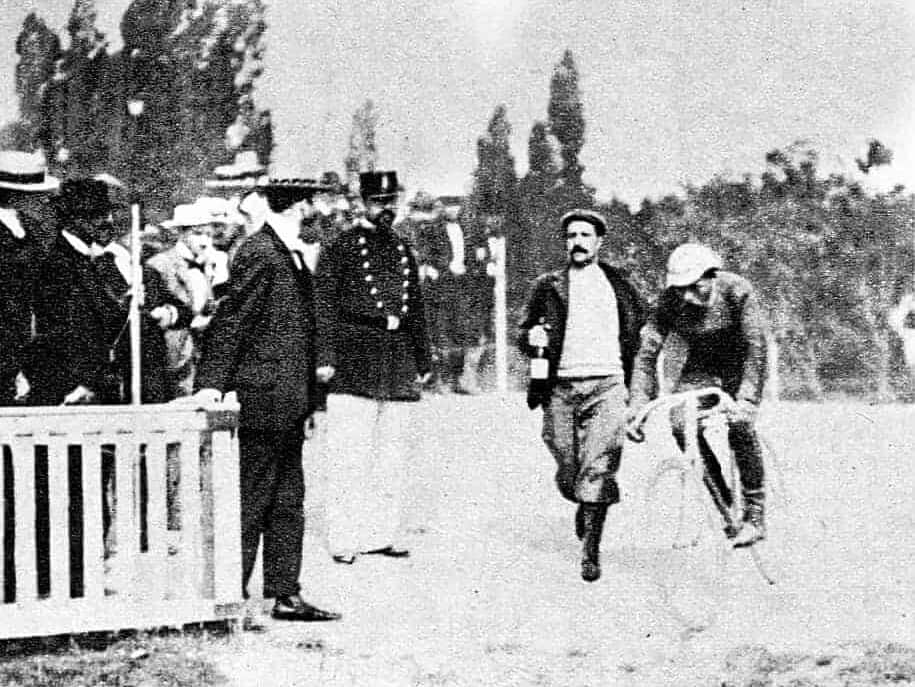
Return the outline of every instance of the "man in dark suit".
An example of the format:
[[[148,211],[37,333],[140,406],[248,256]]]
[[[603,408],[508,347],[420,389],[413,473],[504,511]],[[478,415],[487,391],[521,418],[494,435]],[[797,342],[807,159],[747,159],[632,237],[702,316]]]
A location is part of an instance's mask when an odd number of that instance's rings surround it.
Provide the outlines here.
[[[298,204],[314,192],[314,187],[303,181],[270,182],[262,189],[270,206],[265,225],[241,245],[233,261],[227,292],[211,321],[197,375],[197,400],[206,405],[219,401],[225,392],[236,391],[240,405],[240,477],[243,592],[246,598],[260,540],[263,536],[264,596],[276,598],[272,613],[275,619],[309,621],[337,620],[340,616],[305,603],[299,594],[304,528],[304,482],[302,455],[305,422],[314,409],[315,373],[314,341],[315,327],[312,277],[301,256],[300,233],[302,213]]]
[[[411,244],[392,227],[396,215],[397,181],[393,171],[361,174],[360,189],[366,205],[366,216],[333,239],[319,258],[317,277],[318,354],[318,380],[330,383],[327,404],[329,429],[328,446],[328,483],[332,499],[328,508],[329,541],[334,561],[351,565],[359,553],[375,553],[399,558],[409,555],[401,540],[401,504],[411,408],[420,398],[421,387],[430,376],[431,359],[417,265]]]
[[[99,255],[108,230],[110,210],[107,186],[101,181],[84,179],[64,181],[58,201],[61,229],[41,267],[41,277],[36,286],[34,305],[36,335],[33,342],[26,375],[31,385],[30,402],[39,405],[80,404],[98,402],[112,394],[113,379],[109,358],[108,325],[115,316],[115,306],[107,295],[93,261]]]
[[[59,180],[46,174],[44,162],[40,156],[14,151],[0,151],[0,324],[0,405],[11,405],[17,397],[17,376],[22,384],[23,357],[31,337],[32,291],[41,255],[40,237],[36,236],[37,218],[42,214],[39,206],[46,201],[47,195],[58,188]]]
[[[109,241],[94,264],[105,291],[114,306],[114,317],[109,323],[107,335],[109,354],[116,383],[113,396],[103,399],[107,403],[131,403],[131,347],[129,319],[132,280],[130,246],[130,206],[123,203],[113,203]],[[192,310],[169,290],[159,271],[148,265],[142,265],[143,296],[140,308],[141,322],[140,339],[141,397],[142,403],[163,403],[173,399],[167,368],[167,354],[165,333],[168,329],[186,327],[194,316]]]

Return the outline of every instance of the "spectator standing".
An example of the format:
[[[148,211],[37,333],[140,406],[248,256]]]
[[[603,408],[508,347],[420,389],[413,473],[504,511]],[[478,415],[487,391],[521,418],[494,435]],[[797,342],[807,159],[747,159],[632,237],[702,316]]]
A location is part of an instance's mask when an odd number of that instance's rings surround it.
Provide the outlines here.
[[[47,201],[48,195],[59,188],[59,180],[47,174],[43,158],[39,155],[16,151],[0,151],[0,322],[0,406],[11,405],[19,395],[21,399],[27,392],[27,383],[21,372],[31,335],[33,285],[41,255],[41,249],[34,226],[41,213],[38,206]]]
[[[341,616],[310,605],[299,595],[304,529],[304,476],[302,457],[305,424],[314,409],[315,369],[315,322],[312,277],[301,255],[301,212],[299,203],[314,192],[312,184],[286,180],[267,183],[263,190],[270,207],[263,227],[240,246],[233,262],[227,293],[216,313],[208,333],[197,380],[197,399],[206,404],[219,401],[225,392],[236,391],[240,405],[239,423],[242,561],[242,591],[246,598],[259,544],[263,538],[264,597],[275,599],[272,614],[275,619],[307,621],[335,620]]]
[[[167,330],[166,335],[169,394],[172,398],[186,396],[192,393],[200,340],[209,323],[215,303],[213,284],[215,273],[210,257],[213,251],[212,239],[215,223],[222,221],[207,204],[198,202],[175,206],[173,218],[162,222],[163,227],[178,230],[177,242],[171,247],[151,257],[147,263],[160,274],[168,290],[191,311],[192,317],[188,326]]]
[[[41,405],[78,404],[97,402],[111,395],[114,382],[110,367],[107,326],[114,316],[114,306],[107,295],[94,263],[101,252],[109,227],[110,208],[107,185],[101,181],[81,179],[64,181],[57,204],[60,215],[60,231],[41,267],[41,277],[35,289],[35,333],[27,376],[31,385],[30,402]]]
[[[328,540],[336,562],[352,564],[359,553],[374,553],[402,558],[410,554],[402,543],[401,508],[404,463],[409,443],[408,428],[412,404],[420,399],[422,385],[429,379],[431,362],[416,260],[410,243],[392,228],[397,208],[397,178],[394,172],[373,172],[360,175],[361,193],[366,206],[365,216],[334,239],[322,252],[317,274],[318,381],[330,383],[327,405],[328,433]]]
[[[131,403],[131,353],[129,317],[132,279],[130,245],[131,239],[129,206],[113,203],[112,223],[103,252],[96,260],[96,268],[106,292],[114,306],[114,319],[109,323],[106,336],[116,385],[110,398],[104,400],[109,403]],[[143,282],[143,298],[140,309],[141,321],[141,398],[143,403],[162,403],[171,400],[167,364],[167,352],[165,334],[166,329],[187,326],[192,318],[191,310],[168,290],[160,273],[148,265],[143,265],[141,270]]]

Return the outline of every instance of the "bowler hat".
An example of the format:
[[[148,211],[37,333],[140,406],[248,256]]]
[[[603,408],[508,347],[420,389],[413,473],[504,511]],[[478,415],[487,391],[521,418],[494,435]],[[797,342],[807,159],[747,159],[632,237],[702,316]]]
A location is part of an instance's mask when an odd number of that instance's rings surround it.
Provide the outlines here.
[[[46,162],[43,155],[34,152],[8,151],[0,151],[0,188],[23,192],[46,192],[56,190],[61,184],[56,177],[47,174]]]
[[[561,229],[564,231],[572,221],[583,221],[592,224],[595,229],[595,233],[599,236],[605,235],[607,231],[607,221],[601,214],[595,211],[584,209],[573,209],[562,216],[560,220]]]
[[[308,178],[270,178],[260,183],[259,187],[272,206],[285,208],[303,200],[309,199],[317,193],[331,190],[330,186],[320,183],[314,179]]]
[[[64,215],[74,219],[89,219],[107,216],[111,211],[111,203],[109,197],[109,186],[104,180],[79,178],[65,180],[61,186],[61,192],[58,200],[60,209]]]
[[[360,194],[364,200],[388,200],[398,195],[398,181],[396,171],[382,171],[380,172],[369,172],[361,173],[359,178],[360,184]]]

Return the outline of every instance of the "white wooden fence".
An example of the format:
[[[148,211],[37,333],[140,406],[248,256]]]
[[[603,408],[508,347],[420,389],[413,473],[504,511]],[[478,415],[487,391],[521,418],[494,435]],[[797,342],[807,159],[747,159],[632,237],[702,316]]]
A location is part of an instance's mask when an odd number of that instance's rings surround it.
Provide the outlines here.
[[[234,412],[208,412],[171,405],[148,405],[135,407],[112,406],[0,409],[0,443],[4,457],[0,469],[0,530],[4,562],[0,572],[0,639],[134,628],[169,626],[238,618],[242,610],[240,560],[238,457]]]

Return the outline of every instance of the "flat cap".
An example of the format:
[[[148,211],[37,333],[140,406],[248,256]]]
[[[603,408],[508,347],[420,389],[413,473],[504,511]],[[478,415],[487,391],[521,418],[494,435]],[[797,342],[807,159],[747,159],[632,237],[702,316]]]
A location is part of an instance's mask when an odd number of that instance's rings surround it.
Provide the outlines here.
[[[593,225],[598,236],[606,235],[608,227],[606,219],[599,213],[595,211],[586,209],[573,209],[563,215],[560,221],[561,228],[565,230],[570,223],[574,221],[583,221]]]

